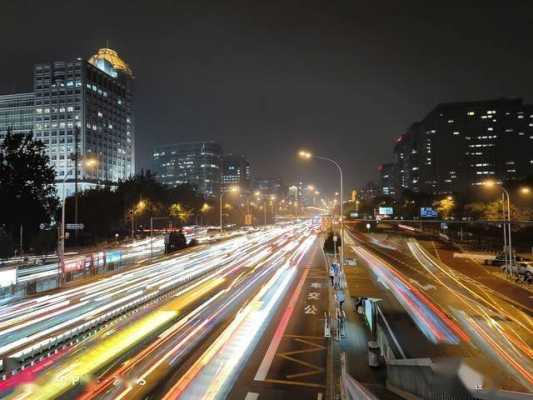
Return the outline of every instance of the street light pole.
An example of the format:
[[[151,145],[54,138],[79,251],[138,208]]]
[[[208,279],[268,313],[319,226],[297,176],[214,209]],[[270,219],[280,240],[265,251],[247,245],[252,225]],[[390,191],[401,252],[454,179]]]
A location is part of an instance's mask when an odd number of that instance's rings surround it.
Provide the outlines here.
[[[502,193],[502,217],[503,221],[502,222],[503,232],[504,246],[503,250],[504,260],[504,264],[506,265],[510,264],[510,259],[508,264],[508,254],[507,233],[507,218],[505,210],[505,195],[503,191]]]
[[[223,231],[223,196],[224,192],[221,187],[219,202],[220,216],[219,214],[220,222],[220,228],[221,234]]]
[[[134,210],[132,210],[131,215],[131,238],[133,242],[134,239]]]
[[[507,196],[507,224],[508,242],[509,264],[511,266],[512,266],[514,259],[512,249],[511,227],[511,216],[510,199],[510,195],[508,191],[502,186],[501,188],[503,193]],[[502,206],[505,207],[505,203],[503,203]],[[505,229],[504,231],[504,236],[505,234]]]
[[[335,165],[338,170],[340,179],[340,225],[341,223],[340,230],[341,240],[340,255],[341,269],[344,265],[344,247],[345,239],[344,234],[343,211],[343,172],[341,166],[335,161],[331,159],[325,157],[313,155],[313,157],[322,160],[329,162]]]

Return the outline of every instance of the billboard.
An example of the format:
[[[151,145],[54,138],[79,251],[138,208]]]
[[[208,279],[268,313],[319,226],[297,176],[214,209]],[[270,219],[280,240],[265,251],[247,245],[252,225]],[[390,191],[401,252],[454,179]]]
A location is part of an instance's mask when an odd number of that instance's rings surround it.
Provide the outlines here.
[[[84,257],[77,257],[72,259],[68,259],[64,261],[64,272],[68,273],[69,272],[78,272],[83,270],[85,265],[86,261]]]
[[[393,215],[393,207],[379,207],[379,214],[382,215]]]
[[[434,209],[431,207],[421,207],[420,210],[420,216],[423,218],[433,218],[438,217],[438,212]]]

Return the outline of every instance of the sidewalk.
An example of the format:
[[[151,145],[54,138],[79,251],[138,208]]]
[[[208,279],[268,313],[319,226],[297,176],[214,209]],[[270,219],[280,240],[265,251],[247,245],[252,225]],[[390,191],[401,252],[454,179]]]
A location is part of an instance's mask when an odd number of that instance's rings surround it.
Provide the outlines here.
[[[345,336],[337,340],[333,331],[331,336],[334,358],[334,376],[338,378],[341,374],[340,369],[340,354],[345,352],[347,360],[347,371],[351,376],[379,399],[390,400],[401,398],[388,391],[385,386],[386,380],[386,369],[385,364],[377,368],[368,367],[368,343],[371,339],[369,329],[363,316],[356,314],[353,299],[355,297],[379,297],[379,292],[371,282],[371,278],[367,269],[357,267],[345,267],[345,274],[347,286],[344,290],[345,298],[343,309],[346,315],[345,328]],[[334,295],[336,289],[330,285],[329,289],[330,313],[334,320],[337,301]],[[345,245],[345,258],[355,258],[353,251]],[[328,270],[333,260],[332,256],[326,255]]]

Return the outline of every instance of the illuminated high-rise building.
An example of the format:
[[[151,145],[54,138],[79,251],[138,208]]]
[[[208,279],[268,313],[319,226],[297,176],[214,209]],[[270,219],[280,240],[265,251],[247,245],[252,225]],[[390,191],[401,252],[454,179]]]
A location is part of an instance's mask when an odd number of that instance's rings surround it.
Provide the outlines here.
[[[384,169],[381,174],[393,175],[393,190],[398,197],[404,190],[437,194],[443,194],[474,189],[488,179],[503,182],[522,179],[533,174],[533,105],[524,104],[521,99],[503,99],[439,104],[419,122],[412,125],[395,143],[392,169]],[[382,187],[391,187],[388,183]]]
[[[226,190],[232,186],[239,186],[242,193],[250,190],[251,184],[251,174],[250,163],[244,155],[227,154],[223,156],[222,167],[222,177],[223,189]]]
[[[15,134],[18,133],[30,133],[33,129],[34,101],[34,93],[19,93],[17,94],[0,96],[0,142],[3,140],[8,131]]]
[[[79,190],[104,185],[112,185],[133,175],[135,171],[135,128],[132,101],[132,85],[133,75],[131,69],[118,55],[114,50],[103,48],[87,60],[80,59],[36,64],[33,71],[33,92],[0,96],[0,142],[4,139],[8,131],[15,133],[33,133],[33,138],[43,142],[46,147],[46,152],[56,173],[56,185],[61,195],[64,186],[67,195],[72,193],[77,182]]]
[[[160,182],[171,187],[175,187],[179,185],[188,183],[192,185],[207,198],[218,196],[221,187],[222,169],[221,171],[222,159],[222,149],[220,145],[214,142],[191,142],[157,146],[154,150],[153,155],[154,169]]]
[[[132,99],[132,85],[133,75],[131,69],[114,50],[103,48],[87,60],[58,61],[34,65],[33,83],[34,91],[34,110],[33,128],[34,138],[43,141],[47,147],[47,152],[56,171],[56,183],[60,186],[63,181],[67,182],[66,189],[69,194],[73,192],[76,172],[78,185],[80,190],[104,184],[113,184],[134,174],[135,168],[135,132]],[[89,167],[85,161],[89,159],[93,160]]]

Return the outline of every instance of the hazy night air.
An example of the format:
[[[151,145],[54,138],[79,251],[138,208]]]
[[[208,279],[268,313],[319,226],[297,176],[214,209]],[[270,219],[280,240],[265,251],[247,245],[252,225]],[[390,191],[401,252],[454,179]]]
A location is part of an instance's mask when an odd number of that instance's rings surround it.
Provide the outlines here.
[[[390,158],[394,140],[438,103],[501,97],[524,97],[527,102],[531,96],[533,60],[527,57],[532,28],[529,18],[532,4],[518,1],[448,2],[444,5],[428,7],[425,1],[396,2],[330,1],[288,2],[131,1],[51,2],[18,1],[6,3],[0,17],[3,52],[11,62],[3,62],[0,71],[11,79],[0,81],[0,93],[20,92],[31,89],[30,73],[33,63],[89,56],[107,43],[124,57],[136,72],[137,169],[151,167],[150,151],[154,145],[195,140],[215,140],[234,152],[248,154],[257,176],[319,177],[315,183],[330,191],[334,172],[320,167],[308,167],[294,161],[293,152],[301,146],[320,149],[324,155],[336,154],[346,167],[346,181],[356,187],[377,176],[376,167]]]
[[[533,1],[321,0],[3,0],[0,15],[1,54],[0,71],[0,400],[528,400],[533,399],[533,270]]]

